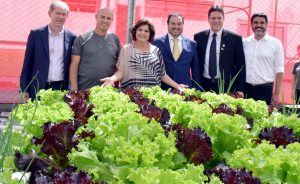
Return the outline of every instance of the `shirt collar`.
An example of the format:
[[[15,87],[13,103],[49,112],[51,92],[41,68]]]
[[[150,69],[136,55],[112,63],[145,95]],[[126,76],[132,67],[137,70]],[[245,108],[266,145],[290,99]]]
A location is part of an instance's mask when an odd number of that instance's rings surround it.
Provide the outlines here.
[[[220,29],[217,33],[216,31],[217,37],[221,38],[223,29],[224,28]],[[210,30],[209,37],[213,37],[211,36],[215,33],[210,29]]]
[[[56,34],[52,32],[51,27],[50,29],[50,25],[48,25],[48,31],[50,35],[55,36],[56,36]],[[60,36],[64,33],[64,26],[62,29],[57,35]]]
[[[270,39],[270,36],[267,32],[265,35],[261,40],[268,40]],[[252,34],[249,38],[252,40],[257,41],[261,41],[259,40],[257,40],[254,38],[254,34]]]
[[[171,34],[168,33],[169,40],[173,40],[174,39]],[[181,35],[177,37],[177,40],[182,41],[182,35]]]
[[[263,39],[268,40],[270,39],[270,36],[267,32],[264,37],[263,38]]]

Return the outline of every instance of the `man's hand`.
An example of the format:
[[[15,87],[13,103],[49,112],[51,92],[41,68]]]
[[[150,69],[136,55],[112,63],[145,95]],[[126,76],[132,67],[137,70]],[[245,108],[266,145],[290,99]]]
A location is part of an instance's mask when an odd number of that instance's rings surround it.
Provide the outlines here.
[[[236,95],[241,98],[244,98],[244,93],[241,91],[236,91]]]
[[[71,86],[70,89],[70,91],[77,91],[78,89],[78,87]]]
[[[272,98],[272,102],[270,102],[274,105],[277,105],[279,102],[279,95],[275,94],[273,94]]]
[[[28,101],[29,97],[29,93],[25,92],[24,93],[20,93],[20,102],[22,103],[26,103]]]
[[[296,92],[292,91],[292,95],[291,96],[292,102],[296,104],[297,103],[296,100],[295,93]]]

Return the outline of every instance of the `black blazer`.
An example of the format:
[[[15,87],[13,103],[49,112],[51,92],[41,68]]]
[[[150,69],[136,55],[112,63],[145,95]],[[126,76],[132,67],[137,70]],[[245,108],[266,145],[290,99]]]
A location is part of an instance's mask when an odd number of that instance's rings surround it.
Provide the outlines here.
[[[231,80],[237,75],[236,79],[233,85],[230,90],[231,92],[238,91],[244,91],[245,81],[246,76],[245,65],[245,58],[243,48],[242,37],[234,33],[224,29],[223,28],[220,47],[219,67],[222,78],[224,75],[225,87],[225,91],[227,91],[228,86]],[[198,56],[200,64],[200,85],[202,79],[203,81],[203,76],[205,60],[206,49],[209,35],[209,30],[205,30],[194,35],[194,39],[197,44],[197,48]]]
[[[28,37],[23,66],[20,78],[20,89],[24,92],[28,92],[30,98],[35,98],[37,90],[43,89],[46,87],[46,83],[48,79],[49,63],[50,63],[49,56],[49,47],[48,30],[48,26],[45,26],[31,31]],[[71,56],[71,51],[74,40],[77,37],[72,33],[65,29],[64,32],[64,60],[63,58],[64,66],[64,82],[63,89],[68,89],[69,81],[69,68]],[[36,75],[36,80],[32,80]],[[33,82],[30,84],[31,81]]]

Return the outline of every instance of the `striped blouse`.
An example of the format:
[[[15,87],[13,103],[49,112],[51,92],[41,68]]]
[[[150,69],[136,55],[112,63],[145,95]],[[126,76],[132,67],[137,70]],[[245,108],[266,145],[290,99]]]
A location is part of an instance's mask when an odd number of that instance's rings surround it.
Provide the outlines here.
[[[132,43],[126,45],[122,48],[120,53],[119,58],[117,65],[118,70],[122,71],[124,75],[121,86],[123,88],[130,86],[138,87],[142,87],[161,86],[161,77],[165,75],[165,67],[161,52],[160,52],[159,48],[151,44],[150,45],[150,52],[145,52],[133,47]]]

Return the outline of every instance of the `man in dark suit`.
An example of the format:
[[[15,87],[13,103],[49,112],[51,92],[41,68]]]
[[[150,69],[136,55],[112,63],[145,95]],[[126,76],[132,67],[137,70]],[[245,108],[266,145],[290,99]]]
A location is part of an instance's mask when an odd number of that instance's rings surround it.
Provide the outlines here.
[[[216,6],[212,6],[208,12],[208,21],[210,25],[210,29],[198,33],[194,35],[194,39],[197,43],[197,50],[200,63],[200,75],[201,75],[199,83],[203,87],[206,92],[211,90],[217,93],[224,93],[228,91],[234,92],[242,97],[244,96],[245,74],[245,60],[242,40],[241,36],[235,34],[227,30],[223,29],[224,16],[224,12],[222,7]],[[231,81],[234,81],[232,86]]]
[[[164,61],[167,74],[175,81],[180,84],[182,84],[199,89],[197,84],[193,81],[199,81],[199,74],[200,70],[199,69],[198,56],[196,50],[196,43],[191,40],[186,38],[182,35],[184,22],[184,17],[180,14],[174,13],[169,15],[167,20],[168,28],[168,34],[154,40],[153,43],[155,45],[159,48],[162,54]],[[163,83],[162,88],[166,90],[171,87]]]
[[[69,8],[67,4],[61,1],[56,1],[50,4],[48,13],[51,21],[48,25],[31,31],[28,38],[24,61],[20,79],[20,87],[26,101],[29,97],[34,99],[39,89],[49,89],[51,88],[55,90],[68,89],[69,81],[69,68],[72,45],[76,36],[68,30],[64,28],[64,24],[68,16]]]

